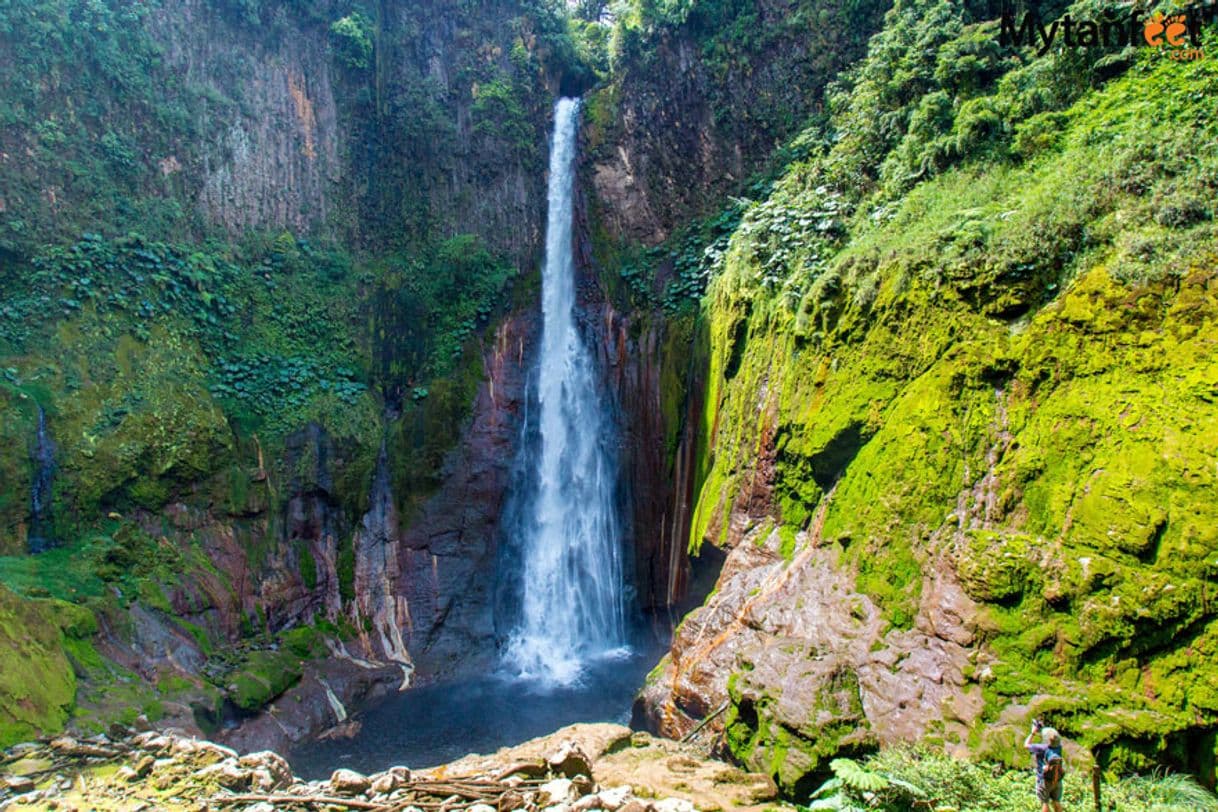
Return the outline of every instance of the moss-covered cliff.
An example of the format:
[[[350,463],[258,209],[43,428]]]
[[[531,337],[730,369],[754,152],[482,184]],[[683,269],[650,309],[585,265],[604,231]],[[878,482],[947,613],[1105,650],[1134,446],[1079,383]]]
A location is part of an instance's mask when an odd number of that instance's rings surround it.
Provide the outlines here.
[[[957,751],[1017,761],[1024,727],[1034,714],[1050,718],[1086,758],[1120,771],[1167,763],[1214,780],[1216,713],[1209,653],[1218,639],[1213,599],[1218,551],[1212,504],[1218,370],[1213,203],[1218,167],[1204,145],[1216,137],[1207,105],[1218,76],[1211,64],[1148,53],[1025,52],[1002,49],[984,9],[905,2],[891,12],[867,59],[835,94],[832,121],[801,136],[811,151],[745,209],[703,299],[700,341],[706,379],[691,546],[712,544],[731,550],[715,593],[680,626],[671,655],[643,693],[641,712],[663,731],[679,735],[726,703],[721,723],[730,753],[800,794],[827,772],[827,758],[900,740],[931,739]]]

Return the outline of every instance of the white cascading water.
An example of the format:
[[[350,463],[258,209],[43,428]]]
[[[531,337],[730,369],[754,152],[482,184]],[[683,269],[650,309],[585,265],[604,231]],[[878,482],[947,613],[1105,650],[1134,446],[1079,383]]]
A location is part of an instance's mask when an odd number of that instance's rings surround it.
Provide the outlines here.
[[[604,443],[608,422],[597,388],[592,359],[576,328],[574,266],[572,249],[573,195],[579,100],[563,98],[556,103],[549,170],[548,214],[543,285],[543,332],[537,379],[538,429],[527,475],[535,478],[515,530],[522,560],[522,589],[519,624],[510,637],[506,654],[509,666],[522,676],[557,684],[577,682],[587,660],[621,649],[626,635],[619,525],[614,512],[614,465]]]

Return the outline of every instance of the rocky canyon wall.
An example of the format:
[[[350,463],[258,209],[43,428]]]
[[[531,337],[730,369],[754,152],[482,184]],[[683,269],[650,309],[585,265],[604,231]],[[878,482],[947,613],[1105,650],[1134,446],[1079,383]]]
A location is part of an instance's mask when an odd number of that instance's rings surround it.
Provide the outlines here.
[[[722,208],[725,196],[739,193],[776,159],[776,151],[826,108],[825,87],[864,52],[867,37],[879,27],[885,3],[865,3],[846,6],[800,0],[766,0],[755,3],[733,2],[694,4],[676,17],[645,21],[624,30],[618,69],[610,84],[593,92],[588,105],[589,128],[585,183],[593,190],[599,229],[626,243],[658,244],[691,220]]]
[[[245,238],[251,233],[282,232],[331,240],[371,253],[412,249],[461,233],[475,233],[496,253],[525,268],[538,260],[548,108],[566,69],[538,37],[557,23],[516,2],[381,4],[366,14],[329,1],[300,6],[271,0],[238,4],[203,0],[132,7],[119,3],[81,11],[44,9],[34,0],[14,7],[0,74],[12,110],[0,132],[0,171],[13,180],[0,200],[5,248],[23,255],[33,242],[78,238],[83,230],[111,234],[134,230],[158,239]],[[55,35],[58,27],[82,35],[79,44]],[[41,83],[29,83],[26,69],[42,73]]]
[[[0,63],[5,115],[0,131],[0,275],[7,293],[0,324],[4,377],[0,387],[0,551],[27,579],[5,572],[27,600],[85,605],[97,618],[97,635],[66,636],[46,608],[45,635],[81,649],[77,717],[88,725],[151,699],[119,689],[97,653],[141,675],[145,686],[172,685],[154,708],[185,724],[277,727],[252,718],[276,697],[305,686],[325,709],[327,684],[340,705],[402,682],[402,665],[430,675],[451,671],[472,651],[493,651],[494,532],[516,435],[534,320],[525,297],[539,260],[550,105],[567,67],[551,43],[560,21],[548,10],[512,2],[379,4],[354,17],[343,3],[199,2],[52,8],[32,0],[13,7]],[[392,322],[381,315],[417,295],[422,259],[457,235],[494,272],[526,281],[455,325],[417,307]],[[71,571],[50,579],[25,552],[30,531],[37,409],[44,403],[56,449],[53,543]],[[453,355],[424,373],[416,345],[428,331],[449,333]],[[30,280],[49,243],[67,243],[49,288]],[[256,367],[270,391],[262,412],[251,406],[249,377],[224,395],[219,388]],[[298,734],[342,719],[333,710],[281,724]],[[341,367],[339,389],[313,373],[327,362]],[[59,680],[45,697],[53,705],[67,689]],[[4,742],[35,730],[5,726]]]
[[[1063,175],[1058,161],[1017,163],[1000,187],[984,185],[991,164],[951,171],[852,220],[850,187],[830,185],[834,158],[795,164],[738,227],[703,303],[701,328],[708,348],[690,548],[715,545],[729,554],[714,594],[679,627],[671,653],[640,696],[635,718],[673,737],[701,728],[702,739],[801,796],[829,775],[828,760],[903,741],[922,741],[958,753],[1021,765],[1026,725],[1039,715],[1064,732],[1072,762],[1142,772],[1164,763],[1214,782],[1214,704],[1208,653],[1214,649],[1212,474],[1200,460],[1212,455],[1215,279],[1208,216],[1186,222],[1163,217],[1162,245],[1191,245],[1176,259],[1139,260],[1117,233],[1093,229],[1106,218],[1134,217],[1154,193],[1088,167],[1089,128],[1136,110],[1143,82],[1153,82],[1162,66],[1115,80],[1074,111],[1058,146],[1080,173]],[[1151,128],[1133,138],[1184,144],[1169,129]],[[1049,188],[1062,207],[1042,208],[1033,199]]]

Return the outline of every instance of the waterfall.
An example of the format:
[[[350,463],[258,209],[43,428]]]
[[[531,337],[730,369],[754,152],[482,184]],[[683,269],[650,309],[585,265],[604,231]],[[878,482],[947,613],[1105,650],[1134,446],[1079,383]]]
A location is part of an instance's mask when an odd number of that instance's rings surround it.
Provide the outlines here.
[[[574,314],[576,302],[572,246],[573,196],[579,100],[563,98],[555,106],[549,171],[547,232],[543,276],[543,331],[534,398],[530,403],[533,425],[522,445],[521,478],[506,530],[519,558],[519,618],[509,637],[506,664],[520,675],[562,685],[577,681],[587,660],[623,647],[625,637],[621,536],[614,508],[616,466],[607,439],[612,427],[598,389],[593,360],[577,329]]]
[[[51,515],[52,489],[55,466],[54,460],[55,446],[48,433],[44,408],[38,405],[36,441],[30,455],[34,466],[33,479],[31,485],[31,523],[27,538],[27,546],[30,553],[40,553],[55,545],[51,532]]]

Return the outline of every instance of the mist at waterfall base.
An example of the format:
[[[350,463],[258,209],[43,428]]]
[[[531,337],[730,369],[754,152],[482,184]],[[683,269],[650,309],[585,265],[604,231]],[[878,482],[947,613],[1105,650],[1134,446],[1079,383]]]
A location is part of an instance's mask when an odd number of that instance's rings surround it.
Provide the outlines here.
[[[544,735],[574,722],[629,722],[633,697],[668,645],[668,627],[628,623],[622,528],[618,516],[614,421],[592,357],[578,329],[572,235],[579,101],[563,98],[555,104],[550,156],[545,262],[542,283],[542,337],[521,430],[520,449],[500,524],[496,631],[502,648],[496,673],[413,688],[358,717],[359,733],[352,738],[317,741],[296,749],[291,758],[295,771],[309,778],[322,778],[339,766],[373,773],[400,764],[416,769],[439,765],[473,752],[486,753]]]

